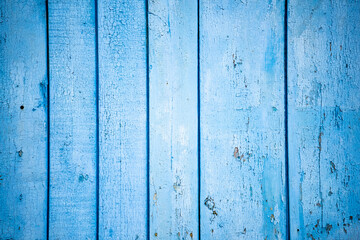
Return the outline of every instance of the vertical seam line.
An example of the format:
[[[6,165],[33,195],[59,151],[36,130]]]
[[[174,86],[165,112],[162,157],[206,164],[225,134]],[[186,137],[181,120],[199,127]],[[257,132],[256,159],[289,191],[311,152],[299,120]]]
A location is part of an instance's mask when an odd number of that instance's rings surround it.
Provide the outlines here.
[[[197,0],[197,53],[197,115],[198,121],[197,125],[198,131],[198,140],[197,138],[198,144],[198,196],[198,236],[199,240],[201,239],[201,186],[201,158],[200,160],[201,154],[201,142],[200,128],[201,124],[200,119],[200,70],[200,0]]]
[[[145,3],[145,7],[146,37],[146,150],[147,154],[146,159],[146,167],[147,167],[146,171],[147,193],[147,201],[146,205],[147,211],[147,218],[146,227],[147,239],[150,239],[150,125],[150,105],[150,92],[149,86],[150,82],[149,73],[149,18],[148,14],[149,10],[149,5],[148,0],[146,0]]]
[[[284,93],[285,115],[285,164],[286,186],[286,231],[287,239],[289,240],[290,238],[290,201],[289,180],[289,153],[288,146],[289,148],[288,137],[288,27],[287,29],[288,21],[288,0],[285,0],[284,23]]]
[[[49,13],[48,0],[45,1],[46,21],[46,62],[47,66],[46,70],[47,78],[47,200],[46,231],[46,239],[48,240],[49,238],[49,227],[50,205],[50,66],[49,45]]]

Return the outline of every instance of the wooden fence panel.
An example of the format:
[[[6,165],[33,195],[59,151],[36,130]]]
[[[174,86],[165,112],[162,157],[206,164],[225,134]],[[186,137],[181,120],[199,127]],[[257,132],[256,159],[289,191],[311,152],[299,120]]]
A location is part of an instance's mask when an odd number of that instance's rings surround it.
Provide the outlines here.
[[[150,239],[198,239],[198,190],[197,185],[198,181],[197,114],[197,2],[192,0],[180,1],[172,0],[168,1],[149,1],[149,81],[150,147]]]
[[[147,103],[146,20],[146,14],[145,1],[141,0],[131,1],[121,0],[123,1],[108,0],[99,2],[98,10],[99,16],[99,128],[100,133],[99,192],[100,204],[99,221],[99,239],[146,239],[147,235],[147,135]]]
[[[286,237],[286,204],[284,100],[284,1],[269,1],[265,3],[260,1],[200,1],[200,89],[201,173],[201,239],[233,239],[274,239]]]
[[[273,239],[360,239],[360,24],[360,1],[323,0],[319,1],[281,0],[258,1],[238,0],[132,0],[86,0],[72,1],[50,0],[7,0],[0,3],[0,239]]]
[[[46,239],[47,215],[47,85],[46,40],[46,8],[45,1],[33,0],[26,1],[0,1],[0,239]]]
[[[360,44],[360,3],[356,1],[327,0],[323,1],[305,1],[291,0],[289,4],[288,32],[289,44],[289,143],[289,157],[291,235],[293,239],[358,239],[360,235],[360,167],[359,163],[360,155],[360,130],[359,126],[360,114]]]
[[[96,235],[96,157],[97,153],[96,134],[96,90],[95,41],[95,5],[93,0],[70,1],[50,0],[49,5],[49,35],[50,107],[50,172],[49,239],[94,239]]]

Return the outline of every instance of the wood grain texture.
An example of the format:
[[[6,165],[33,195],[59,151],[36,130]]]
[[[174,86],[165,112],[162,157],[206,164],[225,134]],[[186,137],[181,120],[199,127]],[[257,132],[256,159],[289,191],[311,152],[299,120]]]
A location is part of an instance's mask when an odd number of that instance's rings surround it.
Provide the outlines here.
[[[289,7],[289,131],[291,226],[291,235],[293,239],[360,239],[360,167],[359,163],[360,155],[360,93],[360,44],[360,1],[354,1],[327,0],[321,1],[305,1],[291,0]]]
[[[96,231],[96,109],[96,79],[95,56],[95,11],[94,0],[69,1],[51,0],[49,4],[49,23],[50,79],[50,200],[49,239],[95,239]]]
[[[335,0],[290,0],[285,10],[285,0],[252,1],[246,0],[200,0],[200,5],[194,0],[110,0],[48,1],[49,67],[47,61],[46,0],[7,0],[0,3],[0,239],[163,239],[235,239],[286,239],[286,223],[285,124],[285,100],[288,99],[288,130],[290,222],[291,239],[360,239],[360,24],[360,2]],[[50,189],[47,189],[48,141],[50,141]],[[284,24],[287,24],[288,54],[284,56]],[[287,97],[285,89],[285,60],[288,60]],[[288,10],[288,23],[283,21]],[[47,210],[47,190],[50,202]]]
[[[0,1],[0,239],[46,239],[47,187],[47,76],[46,51],[46,12],[45,1],[30,0],[28,1]]]
[[[166,1],[150,0],[149,5],[149,37],[150,115],[150,239],[198,239],[198,192],[197,185],[198,181],[197,162],[197,35],[197,2],[192,0],[180,1],[171,0]]]
[[[200,92],[201,162],[201,239],[208,239],[242,239],[284,239],[286,235],[286,215],[284,122],[284,57],[283,53],[284,43],[284,1],[270,1],[266,3],[258,1],[248,1],[222,0],[208,1],[200,1]]]
[[[99,234],[99,239],[146,239],[147,234],[147,121],[146,34],[146,16],[145,1],[141,0],[131,1],[104,0],[99,2],[98,8],[99,18],[99,101],[100,107],[99,119],[100,141],[100,186],[99,195],[100,199]]]

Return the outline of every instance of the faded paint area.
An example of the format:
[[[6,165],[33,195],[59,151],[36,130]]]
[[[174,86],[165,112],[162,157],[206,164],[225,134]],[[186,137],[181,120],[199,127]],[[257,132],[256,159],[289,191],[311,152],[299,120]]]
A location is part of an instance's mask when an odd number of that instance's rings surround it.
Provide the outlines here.
[[[360,3],[336,0],[310,1],[296,1],[290,1],[289,10],[289,115],[290,205],[291,227],[291,238],[296,239],[358,239],[360,235],[360,222],[357,217],[360,213],[359,165],[360,153],[360,130],[359,125],[360,111],[360,64],[360,26]]]
[[[283,26],[284,12],[284,1],[271,1],[267,4],[254,1],[200,1],[200,89],[201,171],[201,239],[237,239],[284,239],[286,235],[286,213],[284,139],[284,60],[283,56],[284,40]]]
[[[168,1],[149,1],[149,78],[150,152],[150,195],[152,199],[150,203],[150,239],[198,239],[198,167],[197,136],[198,132],[197,109],[197,1],[189,0],[181,1],[172,0]]]

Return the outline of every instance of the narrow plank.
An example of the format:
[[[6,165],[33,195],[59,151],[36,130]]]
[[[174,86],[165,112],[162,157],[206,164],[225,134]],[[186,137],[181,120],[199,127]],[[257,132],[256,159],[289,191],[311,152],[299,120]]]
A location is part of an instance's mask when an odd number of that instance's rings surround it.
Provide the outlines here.
[[[96,119],[95,26],[95,14],[94,1],[90,0],[70,1],[50,0],[49,5],[49,40],[50,62],[50,168],[50,202],[49,231],[50,239],[95,239],[96,231]]]
[[[146,17],[145,0],[127,1],[104,0],[99,2],[98,8],[99,20],[99,101],[100,157],[100,188],[99,192],[100,198],[99,239],[147,239],[147,120],[147,116],[146,43]]]
[[[27,1],[0,1],[0,8],[0,126],[0,239],[46,239],[47,191],[47,88],[46,39],[46,10],[45,1],[35,0]]]
[[[200,118],[201,140],[201,239],[208,239],[245,239],[282,239],[286,237],[286,215],[284,121],[284,60],[283,56],[284,38],[283,30],[284,8],[284,1],[271,1],[263,2],[257,1],[216,0],[212,1],[200,1]]]
[[[289,6],[289,122],[290,189],[291,213],[291,235],[293,239],[358,239],[360,235],[360,168],[359,162],[360,156],[360,94],[360,54],[360,2],[356,1],[327,0],[321,1],[306,1],[292,0]]]
[[[149,1],[149,41],[150,121],[150,239],[198,239],[198,192],[197,185],[198,181],[197,166],[197,26],[197,2],[192,0],[179,1],[173,0],[167,1]]]

